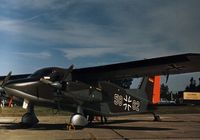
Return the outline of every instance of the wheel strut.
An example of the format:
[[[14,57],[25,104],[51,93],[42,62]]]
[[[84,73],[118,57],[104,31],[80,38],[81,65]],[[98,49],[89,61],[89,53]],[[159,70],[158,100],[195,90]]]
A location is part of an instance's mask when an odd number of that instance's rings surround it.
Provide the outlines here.
[[[33,103],[29,103],[27,113],[24,114],[21,119],[21,124],[26,126],[30,127],[38,123],[39,121],[36,116],[34,110],[34,104]]]
[[[159,115],[154,112],[152,112],[152,113],[154,117],[154,121],[158,121],[157,122],[161,121],[161,119]]]

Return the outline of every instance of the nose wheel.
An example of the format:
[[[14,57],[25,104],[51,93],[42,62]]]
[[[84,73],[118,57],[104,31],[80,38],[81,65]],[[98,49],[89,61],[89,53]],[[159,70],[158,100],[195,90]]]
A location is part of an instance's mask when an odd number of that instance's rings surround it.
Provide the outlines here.
[[[23,115],[21,120],[21,124],[25,126],[30,127],[38,123],[39,121],[35,115],[35,114],[28,112]]]
[[[34,104],[30,103],[29,102],[28,109],[27,113],[24,114],[21,119],[21,124],[24,126],[30,127],[38,123],[39,121],[36,116],[34,112]]]

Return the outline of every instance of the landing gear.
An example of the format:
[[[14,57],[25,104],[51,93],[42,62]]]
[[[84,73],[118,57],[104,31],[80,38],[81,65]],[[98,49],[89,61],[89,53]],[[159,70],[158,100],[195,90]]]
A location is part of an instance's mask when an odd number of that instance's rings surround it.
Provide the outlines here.
[[[152,113],[154,117],[154,121],[158,122],[161,121],[160,116],[154,112],[152,112]]]
[[[89,115],[88,118],[89,124],[92,124],[92,122],[94,119],[95,118],[94,115]]]
[[[85,116],[84,116],[82,107],[79,105],[77,108],[77,113],[71,116],[70,121],[71,122],[67,125],[67,129],[70,130],[77,128],[81,128],[87,125],[88,125],[88,121]]]
[[[106,124],[107,122],[107,117],[103,116],[96,116],[89,114],[91,115],[86,115],[85,117],[87,118],[89,125],[93,125],[92,124],[93,121],[100,122],[102,124]]]
[[[71,116],[70,123],[71,124],[75,126],[83,127],[87,125],[88,123],[87,119],[82,115],[80,114],[75,114]]]
[[[106,124],[107,122],[107,117],[103,116],[101,116],[101,122],[102,124]]]
[[[75,126],[71,124],[67,124],[67,130],[75,130]]]
[[[29,103],[28,108],[28,109],[27,113],[24,114],[21,119],[21,124],[25,126],[30,127],[38,123],[39,121],[36,116],[34,112],[34,104],[33,103]]]

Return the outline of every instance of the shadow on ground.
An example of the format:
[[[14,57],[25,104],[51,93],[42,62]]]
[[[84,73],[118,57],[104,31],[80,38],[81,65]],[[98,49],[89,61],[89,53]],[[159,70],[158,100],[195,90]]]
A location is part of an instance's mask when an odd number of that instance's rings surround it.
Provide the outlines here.
[[[50,124],[40,123],[35,125],[31,127],[28,127],[23,125],[19,123],[1,123],[0,121],[0,129],[10,129],[12,130],[17,129],[21,129],[36,130],[66,130],[67,126],[66,124]]]
[[[87,128],[104,129],[109,129],[126,130],[134,130],[151,131],[158,131],[175,130],[170,128],[150,127],[151,126],[146,127],[142,126],[143,127],[137,126],[131,126],[123,125],[123,123],[138,122],[150,122],[149,120],[144,120],[146,121],[140,120],[111,120],[106,124],[102,124],[98,122],[95,122],[85,127]],[[54,124],[40,123],[35,125],[31,127],[28,127],[23,125],[19,123],[15,123],[9,122],[11,123],[0,122],[0,129],[9,129],[13,130],[18,129],[38,130],[67,130],[67,125],[66,123],[60,124]],[[150,121],[152,122],[154,121]],[[157,123],[156,121],[155,123]],[[81,129],[80,127],[79,129]],[[118,124],[120,125],[117,125]]]
[[[118,121],[113,121],[106,123],[108,124],[94,123],[86,127],[89,128],[104,129],[109,129],[124,130],[136,130],[151,131],[163,131],[170,130],[174,130],[176,129],[168,128],[152,127],[136,126],[119,125],[114,125],[116,124],[119,124],[133,122],[140,122],[140,121],[124,120],[126,121],[122,120],[124,121],[120,120],[116,120]],[[115,124],[113,125],[111,124]]]
[[[176,130],[174,129],[168,128],[164,128],[150,127],[142,127],[128,126],[105,126],[107,125],[102,126],[96,125],[95,127],[95,125],[89,128],[94,128],[109,129],[124,130],[135,130],[150,131],[161,131],[172,130]]]

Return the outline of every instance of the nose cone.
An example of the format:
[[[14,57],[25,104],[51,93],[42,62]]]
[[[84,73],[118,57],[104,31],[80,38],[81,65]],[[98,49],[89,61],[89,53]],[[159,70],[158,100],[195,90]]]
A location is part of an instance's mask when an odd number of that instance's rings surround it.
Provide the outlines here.
[[[36,84],[39,82],[35,81],[34,81],[30,79],[24,79],[20,80],[16,80],[9,82],[3,86],[5,87],[3,88],[6,93],[10,95],[17,96],[15,97],[27,98],[28,95],[35,95],[36,93]]]

